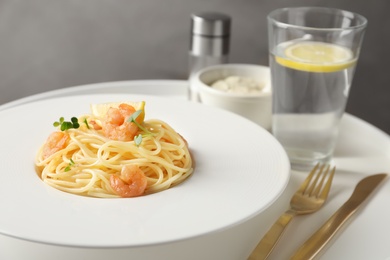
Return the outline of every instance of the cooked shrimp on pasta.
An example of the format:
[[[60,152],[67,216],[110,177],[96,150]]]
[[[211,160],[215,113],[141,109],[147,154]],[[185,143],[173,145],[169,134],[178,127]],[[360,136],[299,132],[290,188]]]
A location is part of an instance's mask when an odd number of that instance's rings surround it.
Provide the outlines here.
[[[36,155],[35,164],[43,181],[54,188],[70,193],[86,196],[105,198],[124,197],[135,197],[162,191],[180,183],[190,176],[193,171],[193,163],[186,140],[169,125],[163,121],[156,119],[144,120],[145,114],[144,106],[145,102],[132,102],[110,103],[91,105],[91,113],[66,121],[62,118],[53,124],[59,129],[51,133]]]

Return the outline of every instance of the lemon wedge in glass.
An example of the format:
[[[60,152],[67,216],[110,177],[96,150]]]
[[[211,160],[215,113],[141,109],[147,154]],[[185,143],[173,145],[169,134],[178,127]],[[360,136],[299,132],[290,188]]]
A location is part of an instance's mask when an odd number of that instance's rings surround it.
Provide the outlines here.
[[[323,72],[323,73],[340,71],[354,65],[356,61],[351,50],[345,47],[339,45],[321,42],[309,41],[303,41],[290,44],[285,47],[283,55],[285,57],[276,56],[275,60],[281,65],[292,69],[310,72]]]
[[[91,103],[90,108],[92,115],[98,118],[104,118],[106,115],[109,108],[118,108],[120,104],[127,104],[133,106],[136,111],[140,110],[142,111],[139,115],[136,120],[138,123],[142,123],[144,121],[145,113],[145,101],[135,102],[123,101],[125,102],[113,102],[97,104],[92,104]]]

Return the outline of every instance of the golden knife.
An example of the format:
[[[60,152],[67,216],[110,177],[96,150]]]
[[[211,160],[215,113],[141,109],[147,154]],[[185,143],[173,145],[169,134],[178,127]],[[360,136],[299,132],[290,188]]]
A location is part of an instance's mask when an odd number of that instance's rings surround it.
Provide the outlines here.
[[[358,183],[353,192],[350,198],[344,203],[342,207],[333,214],[325,224],[310,237],[295,253],[290,260],[305,260],[314,259],[318,254],[333,237],[343,224],[354,214],[361,204],[381,182],[387,175],[383,173],[381,174],[372,175],[363,179]]]

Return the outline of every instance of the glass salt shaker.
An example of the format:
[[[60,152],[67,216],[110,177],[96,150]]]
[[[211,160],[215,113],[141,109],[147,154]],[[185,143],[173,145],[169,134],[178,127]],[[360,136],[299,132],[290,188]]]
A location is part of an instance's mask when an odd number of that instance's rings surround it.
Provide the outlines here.
[[[190,83],[195,74],[201,69],[208,66],[221,64],[229,62],[228,61],[230,34],[231,20],[230,16],[221,13],[213,12],[204,12],[200,13],[191,14],[191,35],[189,57],[189,100],[199,102],[199,95],[197,89]]]

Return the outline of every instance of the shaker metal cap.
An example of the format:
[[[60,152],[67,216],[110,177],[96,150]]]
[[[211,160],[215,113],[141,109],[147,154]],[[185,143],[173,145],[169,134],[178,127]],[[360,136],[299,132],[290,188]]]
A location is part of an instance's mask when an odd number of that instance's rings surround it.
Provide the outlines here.
[[[230,33],[231,17],[225,14],[214,12],[202,12],[196,13],[191,15],[191,26],[192,34],[196,34],[206,36],[228,36]]]

